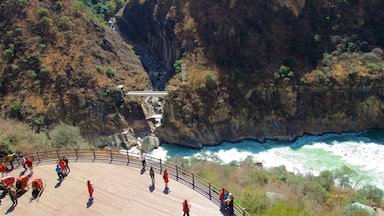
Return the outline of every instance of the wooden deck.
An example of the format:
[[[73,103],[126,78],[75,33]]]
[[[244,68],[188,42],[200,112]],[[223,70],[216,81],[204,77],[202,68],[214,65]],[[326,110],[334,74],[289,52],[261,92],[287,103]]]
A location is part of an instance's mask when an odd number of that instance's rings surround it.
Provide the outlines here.
[[[54,164],[42,164],[34,167],[36,171],[29,182],[34,178],[42,178],[46,184],[45,190],[39,200],[30,201],[31,195],[31,189],[18,198],[18,204],[14,209],[10,208],[11,202],[8,195],[2,198],[2,203],[0,206],[0,214],[17,215],[38,215],[42,216],[61,215],[129,215],[136,216],[140,215],[147,216],[163,216],[182,215],[181,203],[186,198],[191,205],[191,215],[196,216],[221,216],[223,215],[215,204],[195,191],[174,180],[170,179],[169,186],[169,191],[164,191],[164,185],[162,177],[159,173],[155,174],[156,183],[154,188],[150,188],[151,181],[148,170],[142,174],[140,169],[130,166],[101,163],[83,162],[78,162],[70,161],[70,165],[71,171],[64,181],[58,183]],[[89,179],[94,185],[95,190],[93,203],[88,201],[88,193],[86,183]],[[23,168],[18,168],[8,174],[17,177]]]

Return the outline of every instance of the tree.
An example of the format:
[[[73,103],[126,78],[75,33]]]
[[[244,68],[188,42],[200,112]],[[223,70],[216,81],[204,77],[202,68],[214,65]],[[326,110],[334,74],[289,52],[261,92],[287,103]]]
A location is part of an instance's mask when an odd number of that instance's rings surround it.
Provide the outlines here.
[[[362,179],[362,177],[361,176],[358,180],[358,176],[357,172],[348,167],[344,165],[339,169],[336,169],[333,174],[335,182],[337,183],[340,189],[347,188],[351,188],[355,189],[358,185]],[[357,179],[354,184],[353,186],[353,179]]]

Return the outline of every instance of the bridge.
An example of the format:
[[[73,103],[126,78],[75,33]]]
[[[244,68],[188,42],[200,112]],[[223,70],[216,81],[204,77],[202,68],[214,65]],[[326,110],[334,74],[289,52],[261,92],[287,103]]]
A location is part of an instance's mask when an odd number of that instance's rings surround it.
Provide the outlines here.
[[[168,93],[165,91],[129,91],[125,93],[125,95],[130,96],[148,96],[165,97]]]

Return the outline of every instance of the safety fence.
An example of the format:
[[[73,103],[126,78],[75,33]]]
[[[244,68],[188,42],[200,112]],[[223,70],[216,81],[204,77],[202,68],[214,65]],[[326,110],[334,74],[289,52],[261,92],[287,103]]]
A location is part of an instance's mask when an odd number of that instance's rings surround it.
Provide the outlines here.
[[[110,150],[84,149],[73,149],[69,150],[58,150],[38,152],[26,156],[36,164],[55,163],[64,156],[70,161],[79,162],[100,162],[130,166],[141,168],[142,164],[139,153],[130,152],[126,151]],[[169,177],[199,193],[214,203],[218,206],[221,206],[221,202],[219,199],[219,194],[221,189],[214,185],[209,181],[185,169],[174,163],[166,162],[161,159],[155,158],[150,156],[146,156],[146,162],[147,166],[152,166],[155,172],[163,174],[164,170],[168,170]],[[250,214],[235,201],[234,204],[234,212],[236,216],[250,216]],[[16,157],[17,162],[19,162],[18,157]]]

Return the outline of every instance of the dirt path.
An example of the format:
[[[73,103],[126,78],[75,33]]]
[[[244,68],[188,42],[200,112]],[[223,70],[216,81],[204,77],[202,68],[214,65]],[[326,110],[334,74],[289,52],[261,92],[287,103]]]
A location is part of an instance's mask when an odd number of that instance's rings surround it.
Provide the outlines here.
[[[39,201],[30,201],[31,195],[31,190],[28,191],[19,198],[17,206],[14,209],[8,208],[12,205],[8,195],[2,198],[2,204],[0,207],[0,214],[17,215],[32,215],[49,216],[53,215],[57,216],[62,215],[127,215],[138,216],[136,215],[177,216],[182,215],[181,204],[184,199],[188,200],[192,206],[191,211],[191,215],[197,216],[199,215],[222,216],[218,207],[206,198],[189,188],[173,180],[169,181],[169,191],[165,192],[162,177],[157,172],[155,178],[156,180],[155,189],[150,188],[151,181],[148,172],[141,174],[139,169],[133,167],[109,164],[72,162],[70,161],[71,172],[65,180],[60,184],[58,184],[57,177],[54,164],[46,165],[39,165],[35,167],[35,172],[32,178],[41,177],[46,183],[46,187]],[[93,203],[89,203],[86,182],[89,179],[94,185],[95,189]],[[13,176],[18,176],[21,169],[16,169],[9,174]]]

